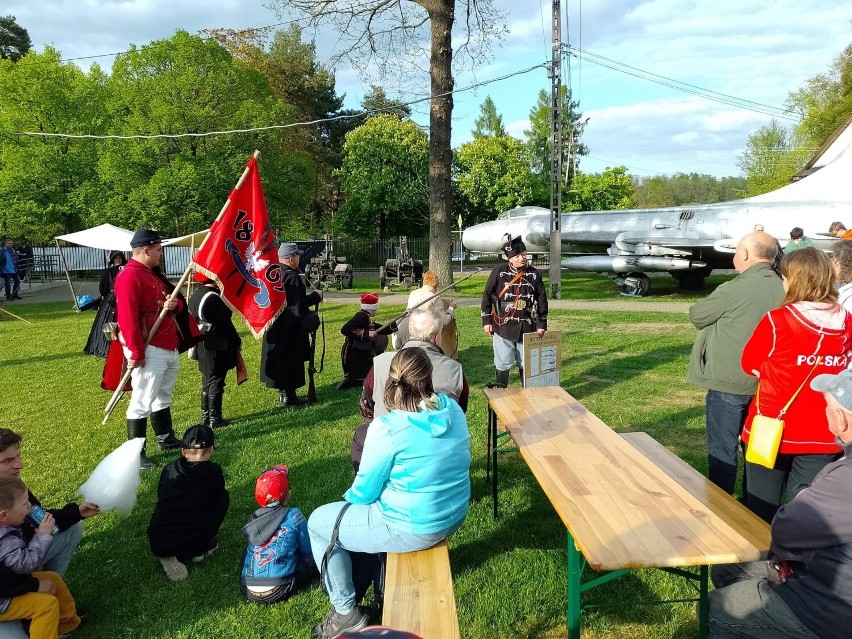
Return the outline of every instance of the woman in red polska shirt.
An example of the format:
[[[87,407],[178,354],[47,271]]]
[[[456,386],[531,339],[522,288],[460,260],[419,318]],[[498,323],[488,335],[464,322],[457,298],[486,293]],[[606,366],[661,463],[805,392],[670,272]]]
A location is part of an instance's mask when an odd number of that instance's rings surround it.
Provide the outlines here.
[[[809,383],[817,374],[837,374],[848,367],[852,348],[852,317],[837,301],[836,279],[829,256],[815,248],[806,248],[788,254],[782,260],[781,273],[786,295],[780,308],[769,312],[760,322],[744,348],[741,361],[743,369],[759,378],[757,399],[752,402],[741,440],[748,445],[751,424],[759,404],[760,414],[775,419],[800,386],[805,383],[783,417],[785,426],[774,469],[746,461],[745,503],[754,512],[769,523],[780,506],[785,487],[788,501],[802,488],[810,484],[819,470],[838,456],[840,449],[828,428],[823,395],[811,389]]]

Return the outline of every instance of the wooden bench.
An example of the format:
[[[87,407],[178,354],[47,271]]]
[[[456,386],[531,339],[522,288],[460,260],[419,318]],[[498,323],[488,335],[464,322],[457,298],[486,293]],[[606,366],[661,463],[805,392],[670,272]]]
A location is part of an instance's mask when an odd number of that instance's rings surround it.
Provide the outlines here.
[[[383,625],[398,630],[409,631],[425,639],[459,639],[460,635],[448,551],[445,540],[430,549],[408,553],[387,553],[384,595]]]
[[[699,637],[706,637],[709,565],[753,561],[764,558],[771,539],[768,525],[643,432],[620,436],[560,387],[531,387],[485,390],[489,401],[489,440],[496,515],[497,511],[497,421],[506,429],[567,530],[568,579],[567,592],[568,603],[567,620],[569,639],[580,639],[581,594],[638,568],[657,568],[698,582]],[[584,566],[600,574],[584,582]]]

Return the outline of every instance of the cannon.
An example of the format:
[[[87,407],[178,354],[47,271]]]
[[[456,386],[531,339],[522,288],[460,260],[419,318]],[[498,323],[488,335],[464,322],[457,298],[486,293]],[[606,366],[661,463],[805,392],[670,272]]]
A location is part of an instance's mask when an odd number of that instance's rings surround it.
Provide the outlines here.
[[[311,285],[318,289],[338,288],[339,289],[352,288],[353,282],[353,268],[351,264],[346,263],[346,258],[342,256],[335,256],[333,245],[330,235],[326,234],[324,249],[319,255],[312,257],[305,269],[305,274]]]
[[[422,261],[411,258],[408,250],[407,237],[400,236],[398,243],[395,247],[396,258],[387,259],[384,265],[379,268],[380,289],[384,290],[392,286],[402,287],[406,289],[422,286],[424,267]]]

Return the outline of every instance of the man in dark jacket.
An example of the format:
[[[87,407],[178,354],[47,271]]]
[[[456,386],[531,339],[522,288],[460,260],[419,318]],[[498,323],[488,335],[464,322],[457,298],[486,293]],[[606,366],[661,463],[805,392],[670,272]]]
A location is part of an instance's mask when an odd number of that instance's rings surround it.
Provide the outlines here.
[[[709,479],[729,494],[733,494],[737,478],[739,437],[757,386],[756,378],[743,372],[740,362],[742,351],[758,323],[768,311],[778,307],[785,295],[781,279],[771,270],[777,251],[775,238],[763,232],[754,232],[740,239],[734,257],[734,266],[740,275],[730,281],[722,284],[706,298],[692,305],[689,310],[690,319],[699,332],[693,345],[686,382],[706,388],[706,428]]]
[[[100,511],[97,505],[89,503],[77,504],[72,502],[59,509],[45,509],[53,515],[59,532],[55,534],[40,569],[47,571],[54,571],[64,576],[72,556],[82,537],[82,520],[97,515]],[[20,449],[21,435],[5,428],[0,428],[0,476],[11,477],[20,477],[23,466]],[[28,522],[21,527],[24,538],[28,541],[35,533],[35,528]],[[30,492],[29,499],[31,504],[41,506],[40,501]]]
[[[710,636],[716,638],[734,637],[738,638],[791,637],[830,639],[846,636],[852,626],[852,509],[848,506],[852,480],[852,371],[845,371],[837,375],[819,375],[811,381],[811,388],[825,395],[828,426],[845,452],[841,459],[826,466],[816,477],[812,485],[800,491],[795,498],[777,512],[772,523],[772,542],[768,562],[713,567],[712,576],[716,590],[709,594]]]
[[[308,294],[299,272],[299,259],[302,254],[295,243],[282,243],[279,249],[279,254],[286,297],[286,308],[264,334],[261,356],[261,367],[260,378],[268,387],[279,389],[279,406],[302,406],[308,401],[297,396],[296,391],[306,384],[305,373],[305,362],[310,359],[309,331],[305,321],[310,312],[310,306],[319,304],[322,300],[322,294],[319,290]]]
[[[508,261],[494,267],[485,286],[481,303],[481,313],[484,332],[492,339],[496,377],[495,386],[508,387],[509,372],[513,364],[517,364],[523,382],[523,333],[536,332],[543,336],[547,328],[548,301],[540,272],[528,262],[526,247],[520,238],[510,239],[502,248]]]

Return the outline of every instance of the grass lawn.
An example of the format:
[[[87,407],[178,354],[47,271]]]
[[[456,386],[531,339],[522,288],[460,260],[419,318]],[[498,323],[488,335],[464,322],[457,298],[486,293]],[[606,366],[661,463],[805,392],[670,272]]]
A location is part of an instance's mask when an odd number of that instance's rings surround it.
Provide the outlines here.
[[[361,420],[357,410],[359,389],[334,390],[341,377],[339,328],[355,309],[355,304],[327,304],[325,311],[327,349],[324,372],[317,377],[319,404],[300,410],[276,408],[277,393],[258,383],[259,345],[245,333],[244,354],[252,380],[237,388],[230,377],[225,396],[225,415],[235,423],[218,431],[214,460],[222,465],[233,501],[219,538],[219,551],[204,563],[191,566],[188,580],[170,583],[149,550],[145,531],[155,500],[158,471],[144,472],[137,506],[129,518],[110,513],[86,521],[84,537],[66,576],[72,592],[91,614],[75,638],[308,638],[329,607],[317,584],[285,603],[265,608],[243,602],[237,582],[245,543],[239,531],[254,508],[253,481],[266,466],[288,463],[294,504],[309,514],[315,507],[340,498],[354,476],[349,459],[350,436]],[[463,638],[561,637],[565,635],[566,589],[565,529],[523,461],[514,454],[500,458],[501,520],[492,521],[490,488],[485,478],[486,402],[481,389],[493,376],[492,353],[475,308],[458,309],[460,328],[460,357],[472,389],[468,415],[473,447],[471,510],[463,528],[448,541]],[[64,303],[14,307],[32,326],[4,317],[0,322],[0,424],[23,434],[24,480],[46,506],[57,507],[69,501],[99,461],[125,439],[124,399],[106,426],[100,424],[109,394],[98,387],[103,360],[82,354],[93,313],[73,314]],[[564,330],[562,386],[616,430],[645,430],[699,470],[705,472],[703,390],[683,383],[695,331],[684,314],[555,311],[551,313],[550,328]],[[698,634],[692,604],[604,608],[584,613],[584,638],[687,638]],[[658,571],[643,571],[596,589],[585,601],[603,603],[692,596],[693,591],[682,580]],[[177,434],[198,421],[200,376],[195,363],[183,358],[173,406]],[[599,285],[568,275],[571,291],[598,291]],[[157,453],[149,440],[149,456],[161,466],[175,458],[175,452]],[[601,278],[600,298],[613,298],[610,281]],[[378,321],[397,315],[402,307],[382,307]],[[481,284],[473,281],[462,292],[473,295]]]
[[[568,272],[562,271],[562,298],[573,300],[606,300],[623,299],[620,295],[620,290],[611,279],[603,275],[591,273]],[[643,301],[677,301],[692,302],[705,297],[717,286],[734,276],[723,274],[714,274],[707,278],[704,287],[698,291],[686,291],[679,289],[677,281],[667,274],[651,274],[651,288],[649,294],[642,298],[634,298],[639,304]],[[453,294],[458,297],[480,297],[491,267],[487,267],[479,273],[460,283]],[[342,292],[362,293],[379,291],[379,277],[356,277],[353,282],[353,288]],[[406,290],[400,287],[391,287],[388,292],[406,294]],[[455,272],[456,281],[469,274],[467,267],[464,273]],[[548,281],[547,271],[543,270],[543,278]],[[332,288],[333,293],[338,291]]]

